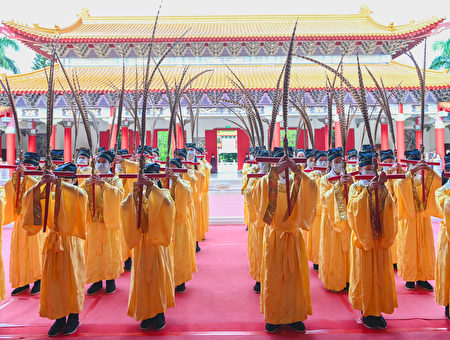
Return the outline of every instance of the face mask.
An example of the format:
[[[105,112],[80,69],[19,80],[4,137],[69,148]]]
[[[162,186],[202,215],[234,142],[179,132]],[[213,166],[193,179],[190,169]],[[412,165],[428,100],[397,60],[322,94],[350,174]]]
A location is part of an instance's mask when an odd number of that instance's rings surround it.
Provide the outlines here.
[[[192,151],[187,151],[187,158],[190,160],[194,159],[195,155],[195,151],[194,151],[190,150]]]
[[[108,172],[110,168],[109,163],[96,163],[96,170],[100,173],[106,173]]]
[[[372,170],[368,170],[366,169],[361,171],[361,175],[365,175],[367,176],[371,175],[370,176],[374,175],[374,171]]]
[[[154,160],[157,161],[155,160],[159,160],[159,156],[155,155],[157,156],[154,156]]]
[[[117,172],[121,172],[122,171],[122,167],[121,164],[116,164],[115,168]]]
[[[342,163],[333,163],[332,166],[332,170],[337,174],[339,174],[342,170]]]
[[[317,166],[322,167],[326,167],[328,166],[327,161],[317,161]]]
[[[307,163],[307,168],[311,168],[310,169],[314,167],[315,162],[311,159],[308,159],[306,165]]]
[[[88,163],[88,159],[84,158],[78,158],[77,160],[77,164],[80,165],[87,165]]]
[[[260,171],[260,173],[267,173],[268,171],[268,164],[266,163],[258,163]]]

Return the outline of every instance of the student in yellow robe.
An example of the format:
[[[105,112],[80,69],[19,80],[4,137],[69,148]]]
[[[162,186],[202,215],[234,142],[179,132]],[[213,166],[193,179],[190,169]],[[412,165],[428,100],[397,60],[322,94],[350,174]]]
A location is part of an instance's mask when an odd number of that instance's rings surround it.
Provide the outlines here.
[[[258,209],[255,203],[258,199],[253,197],[256,184],[259,180],[259,178],[249,178],[243,193],[244,195],[244,201],[248,208],[248,252],[250,276],[256,281],[253,289],[255,293],[259,294],[261,290],[262,270],[263,243],[265,223],[257,217]],[[259,170],[255,173],[266,174],[270,171],[270,164],[261,162],[251,169]],[[258,150],[257,157],[268,157],[269,155],[268,150]]]
[[[106,293],[111,294],[115,292],[116,288],[114,279],[118,277],[123,271],[123,257],[121,245],[121,230],[119,210],[120,202],[122,201],[124,192],[121,180],[116,176],[108,178],[102,178],[95,174],[89,178],[82,184],[82,188],[87,192],[89,207],[86,211],[87,234],[86,245],[86,282],[93,284],[87,289],[87,294],[91,295],[99,291],[102,287],[102,280],[106,280]],[[110,173],[110,168],[114,158],[113,152],[105,151],[99,154],[96,160],[96,171],[101,174]],[[93,184],[95,184],[95,212],[93,204]]]
[[[89,149],[86,149],[82,148],[77,151],[77,157],[76,161],[77,167],[77,174],[90,174],[92,170],[91,169],[90,163],[91,153]],[[78,178],[78,185],[81,185],[86,179],[84,178]]]
[[[205,183],[203,189],[202,199],[203,219],[202,218],[203,224],[203,229],[202,240],[206,239],[206,234],[209,230],[209,194],[210,176],[212,167],[205,158],[199,159],[199,161],[203,166],[205,177]],[[200,146],[197,150],[197,155],[203,155],[204,151]]]
[[[174,276],[174,261],[171,246],[175,217],[175,204],[168,189],[160,189],[155,183],[143,174],[137,181],[133,192],[128,195],[121,204],[121,216],[125,237],[129,248],[133,250],[133,267],[131,275],[130,289],[127,314],[137,321],[141,321],[140,328],[144,330],[149,329],[159,330],[165,326],[165,313],[167,309],[175,305],[174,296],[175,291]],[[138,208],[135,199],[138,195],[139,185],[144,186],[141,220],[141,226],[138,230],[138,218],[137,214]],[[155,171],[157,164],[147,164],[144,173],[151,173]]]
[[[196,224],[194,230],[194,239],[196,242],[196,252],[200,252],[199,242],[202,241],[203,220],[202,197],[204,191],[205,181],[205,174],[202,172],[197,170],[197,167],[193,165],[187,165],[184,167],[188,169],[187,178],[190,182],[193,189],[193,195],[195,212],[195,216]],[[177,150],[177,156],[183,160],[181,161],[186,161],[188,158],[187,148]],[[190,149],[191,157],[193,152],[195,156],[195,151]],[[195,182],[188,179],[190,178],[195,178]],[[189,143],[185,144],[188,145]]]
[[[325,288],[334,292],[338,292],[348,288],[350,264],[349,260],[350,238],[350,230],[347,220],[346,208],[348,196],[348,190],[353,181],[352,176],[343,174],[343,158],[342,147],[328,150],[328,160],[331,165],[331,171],[320,179],[320,193],[322,208],[319,255],[319,277],[323,283]],[[329,178],[342,175],[338,180],[330,181]]]
[[[316,215],[312,225],[308,231],[302,230],[304,237],[306,236],[306,244],[308,260],[310,260],[313,264],[313,269],[318,272],[319,264],[320,232],[320,228],[322,215],[322,208],[320,196],[320,190],[317,190],[317,198]],[[328,168],[327,152],[318,150],[314,153],[312,149],[307,149],[306,152],[307,161],[306,170],[310,169],[314,169],[315,166],[324,168]],[[307,174],[314,180],[318,188],[320,188],[320,181],[322,177],[326,172],[326,170],[313,170]]]
[[[265,228],[263,255],[263,278],[261,292],[261,311],[264,315],[267,332],[272,333],[280,329],[281,324],[288,325],[300,332],[305,332],[305,326],[302,321],[312,314],[309,281],[309,272],[305,244],[299,228],[309,228],[312,224],[315,215],[317,188],[313,180],[306,175],[291,159],[283,157],[276,166],[272,167],[270,173],[259,180],[256,185],[254,195],[258,218],[263,220],[267,224]],[[294,169],[294,176],[290,176],[289,185],[290,183],[292,211],[289,217],[287,210],[285,168]],[[279,157],[284,154],[283,149],[275,148],[273,155]]]
[[[415,289],[415,282],[420,287],[431,292],[434,287],[426,280],[433,280],[435,277],[435,257],[434,240],[431,220],[431,216],[441,217],[441,214],[435,200],[435,192],[441,185],[441,178],[423,161],[419,161],[421,156],[418,150],[405,151],[406,158],[410,160],[416,160],[420,162],[416,164],[411,164],[405,179],[397,180],[395,184],[395,192],[398,204],[398,218],[401,220],[397,243],[398,247],[398,274],[406,283],[405,285],[407,289]],[[424,170],[425,194],[425,198],[423,201],[422,180],[421,171]]]
[[[175,289],[177,293],[183,293],[185,290],[185,283],[192,279],[193,273],[192,258],[195,257],[195,251],[192,246],[193,242],[191,233],[188,226],[188,208],[192,202],[192,190],[188,181],[181,179],[181,176],[176,175],[170,170],[171,184],[170,192],[175,204],[175,215],[173,241],[172,239],[174,258],[174,271]],[[170,168],[183,168],[181,159],[175,158],[170,160]]]
[[[13,173],[12,178],[5,183],[5,191],[6,201],[3,224],[5,225],[14,222],[14,226],[11,234],[9,279],[13,290],[11,296],[19,295],[29,289],[29,284],[34,283],[30,293],[32,295],[38,294],[40,290],[40,282],[42,270],[42,256],[43,236],[41,232],[32,237],[28,237],[26,231],[21,227],[23,215],[22,214],[23,204],[22,199],[25,192],[39,181],[33,176],[26,175],[21,177],[18,199],[17,203],[17,189],[19,173],[25,170],[25,166],[38,169],[40,158],[36,153],[26,152],[24,156],[24,160],[23,165]]]
[[[24,208],[23,227],[31,237],[42,230],[45,205],[45,195],[41,196],[47,184],[51,186],[52,194],[50,200],[49,212],[45,235],[46,236],[43,253],[42,290],[40,296],[40,316],[51,319],[56,320],[48,332],[48,336],[54,336],[62,332],[66,335],[74,333],[79,325],[79,314],[82,310],[84,302],[85,268],[85,259],[83,245],[83,241],[86,237],[86,225],[85,221],[87,202],[87,197],[85,191],[73,185],[77,167],[72,163],[65,163],[54,170],[73,173],[66,178],[58,178],[51,173],[43,175],[42,181],[34,186],[24,194]]]
[[[392,163],[392,166],[383,166],[382,170],[387,174],[404,173],[404,172],[400,164],[396,162],[395,156],[393,150],[389,149],[387,150],[380,150],[380,159],[381,163]],[[389,179],[386,184],[390,194],[394,201],[396,208],[396,214],[398,217],[398,209],[397,198],[395,194],[395,182],[398,180],[393,179]],[[397,245],[397,237],[396,237],[392,246],[391,247],[391,253],[392,261],[395,271],[397,268],[397,257],[398,259],[397,252],[398,252]],[[397,223],[401,223],[403,222],[397,219]],[[400,229],[401,227],[396,228]]]
[[[447,180],[442,187],[436,190],[435,194],[436,202],[444,219],[440,224],[437,254],[436,267],[435,296],[436,302],[440,305],[445,306],[445,316],[450,320],[449,308],[450,296],[450,251],[449,253],[450,245],[450,181]],[[450,173],[450,155],[445,155],[445,171]]]
[[[0,302],[6,297],[5,286],[5,276],[3,263],[2,248],[3,240],[2,242],[3,226],[3,220],[5,204],[4,189],[0,187]]]
[[[348,221],[352,230],[351,239],[351,265],[349,299],[353,308],[361,311],[364,325],[370,329],[384,329],[388,326],[381,313],[391,314],[397,306],[397,299],[395,287],[393,268],[391,260],[390,248],[394,241],[397,231],[397,226],[395,214],[395,205],[386,186],[386,176],[383,171],[377,179],[356,181],[349,189],[349,202],[347,208]],[[373,154],[369,152],[359,152],[359,166],[363,175],[374,175],[372,162]],[[379,210],[376,212],[376,194],[378,194]],[[379,223],[375,217],[379,218]]]
[[[347,174],[348,173],[358,171],[358,164],[352,164],[351,162],[357,162],[358,160],[358,153],[356,149],[351,149],[347,151],[347,160],[350,161],[350,162],[346,163]]]

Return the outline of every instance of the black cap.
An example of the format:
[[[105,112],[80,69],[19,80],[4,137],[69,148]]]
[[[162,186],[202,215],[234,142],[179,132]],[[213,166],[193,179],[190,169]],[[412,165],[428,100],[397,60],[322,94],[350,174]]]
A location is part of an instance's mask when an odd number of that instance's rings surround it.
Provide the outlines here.
[[[179,158],[173,158],[170,160],[170,164],[176,166],[178,168],[182,168],[183,164],[182,166],[182,160]]]
[[[148,163],[150,164],[146,164],[144,169],[144,173],[159,173],[160,169],[160,165],[157,163]]]
[[[55,168],[54,171],[57,171],[70,172],[74,174],[71,177],[68,173],[68,175],[61,176],[59,177],[68,178],[75,178],[76,176],[77,169],[76,165],[70,162],[69,163],[65,163]]]
[[[383,162],[387,159],[395,159],[395,157],[393,151],[390,149],[386,150],[380,150],[380,158],[381,162]]]
[[[117,151],[117,155],[124,155],[129,154],[129,153],[128,149],[121,149]]]
[[[51,150],[51,151],[50,155],[52,160],[63,160],[64,158],[64,150],[58,149],[54,149],[56,150]]]
[[[373,154],[372,152],[360,152],[358,156],[359,160],[359,167],[361,168],[367,165],[372,164]]]
[[[405,151],[405,156],[407,160],[415,160],[419,161],[421,159],[421,155],[419,150],[418,149],[415,149],[411,150]]]
[[[355,157],[359,156],[358,155],[358,153],[356,149],[351,149],[347,151],[347,154],[348,158]]]
[[[343,157],[343,151],[341,147],[337,147],[339,148],[335,148],[328,150],[328,161],[332,162],[335,159],[339,157]]]
[[[37,154],[33,152],[25,152],[24,157],[24,163],[28,164],[32,164],[34,166],[39,166],[40,158],[41,157]]]
[[[186,150],[188,148],[194,148],[195,149],[196,148],[196,144],[194,143],[186,143],[185,146]]]
[[[176,150],[176,153],[177,155],[186,159],[187,157],[187,153],[186,149],[180,149]]]
[[[306,149],[305,152],[305,158],[308,159],[312,157],[315,157],[315,153],[313,149]]]
[[[114,160],[114,154],[110,151],[105,151],[101,152],[98,156],[98,158],[103,158],[110,162],[111,164]]]
[[[89,149],[79,149],[77,153],[77,156],[83,156],[89,158],[91,157],[91,154]]]

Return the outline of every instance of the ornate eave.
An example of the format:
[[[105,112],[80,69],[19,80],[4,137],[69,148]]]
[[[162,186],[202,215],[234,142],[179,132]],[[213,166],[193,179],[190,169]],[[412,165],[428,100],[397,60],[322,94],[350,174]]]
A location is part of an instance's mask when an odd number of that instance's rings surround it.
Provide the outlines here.
[[[189,29],[188,33],[169,56],[179,57],[184,56],[251,56],[262,55],[273,56],[285,54],[294,22],[298,19],[298,28],[296,37],[297,53],[309,55],[374,54],[386,54],[395,57],[415,46],[442,23],[445,18],[434,18],[418,23],[412,22],[406,25],[381,25],[373,20],[367,7],[363,6],[359,14],[339,15],[276,16],[217,16],[195,17],[160,17],[155,42],[155,50],[162,52],[175,42],[182,33]],[[22,42],[37,52],[48,57],[50,46],[55,37],[59,36],[59,52],[61,57],[84,58],[127,57],[145,57],[153,26],[154,17],[110,17],[90,16],[86,10],[79,14],[79,19],[73,24],[67,27],[43,28],[36,24],[29,26],[11,21],[3,22],[2,32]]]

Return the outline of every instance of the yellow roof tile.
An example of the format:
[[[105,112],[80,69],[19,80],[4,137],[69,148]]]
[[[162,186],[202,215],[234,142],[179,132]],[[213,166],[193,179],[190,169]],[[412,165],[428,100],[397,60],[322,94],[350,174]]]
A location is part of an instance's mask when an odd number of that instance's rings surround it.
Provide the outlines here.
[[[90,92],[108,92],[113,90],[108,82],[113,82],[116,86],[120,86],[122,74],[122,67],[76,67],[77,72],[82,90]],[[248,89],[274,89],[281,67],[276,65],[236,65],[231,67]],[[373,64],[367,65],[377,78],[382,77],[386,88],[395,88],[401,81],[401,88],[418,88],[418,82],[415,68],[392,61],[388,64]],[[314,89],[323,88],[325,84],[325,70],[317,65],[305,64],[292,66],[291,89]],[[43,69],[26,74],[9,76],[10,87],[14,93],[45,93],[47,89],[46,77]],[[206,69],[214,70],[208,85],[208,89],[227,90],[234,88],[227,78],[231,74],[225,66],[190,66],[188,75],[193,75]],[[450,74],[445,71],[436,71],[428,70],[426,80],[427,88],[450,88]],[[173,84],[175,80],[179,78],[183,70],[183,66],[166,66],[160,68],[169,84]],[[344,72],[352,84],[358,85],[356,65],[344,65]],[[133,92],[135,88],[135,67],[128,69],[126,79],[126,89]],[[203,90],[207,85],[210,76],[207,74],[194,81],[192,88]],[[164,86],[158,74],[151,85],[151,90],[164,91]],[[65,85],[64,77],[60,68],[57,64],[55,70],[55,80],[59,79]],[[367,72],[364,72],[366,86],[373,86]],[[142,83],[142,69],[139,73],[140,83]],[[60,90],[59,82],[56,82],[56,91]]]

